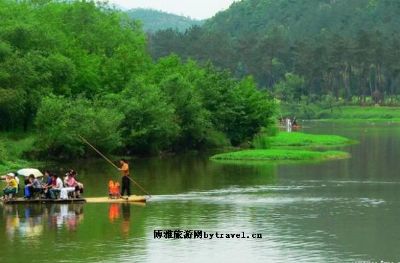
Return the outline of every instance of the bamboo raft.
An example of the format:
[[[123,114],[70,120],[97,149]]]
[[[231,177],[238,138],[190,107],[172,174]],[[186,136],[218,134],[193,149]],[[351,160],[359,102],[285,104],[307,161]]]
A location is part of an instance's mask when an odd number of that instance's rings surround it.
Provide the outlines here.
[[[3,203],[6,204],[48,204],[46,203],[53,204],[61,204],[80,203],[86,203],[86,199],[81,198],[65,199],[31,199],[17,198],[15,199],[3,200]]]
[[[135,196],[131,196],[128,198],[120,198],[112,199],[108,197],[102,197],[86,198],[86,202],[89,203],[144,203],[147,201],[147,197],[145,196],[139,196],[133,195]]]
[[[20,198],[5,200],[3,200],[3,204],[61,204],[84,203],[145,203],[149,199],[145,196],[137,196],[135,195],[128,198],[124,198],[112,199],[108,197],[104,197],[82,198],[60,199],[28,199]]]

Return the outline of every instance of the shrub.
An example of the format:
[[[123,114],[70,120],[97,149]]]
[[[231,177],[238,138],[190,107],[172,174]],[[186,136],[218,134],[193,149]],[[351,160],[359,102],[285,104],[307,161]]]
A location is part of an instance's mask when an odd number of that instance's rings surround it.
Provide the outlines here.
[[[67,158],[82,156],[86,153],[87,146],[83,143],[79,137],[80,135],[87,139],[102,151],[106,152],[110,152],[121,146],[121,139],[119,129],[123,116],[114,109],[108,108],[103,108],[88,100],[80,98],[74,100],[61,97],[51,96],[43,99],[36,118],[36,124],[38,131],[38,138],[36,144],[40,153],[47,153],[55,157],[69,157]]]

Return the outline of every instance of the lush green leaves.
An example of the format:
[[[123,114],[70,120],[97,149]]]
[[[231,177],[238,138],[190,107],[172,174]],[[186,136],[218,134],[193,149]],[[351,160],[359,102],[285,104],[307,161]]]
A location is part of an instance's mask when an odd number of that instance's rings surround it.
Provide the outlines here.
[[[104,104],[115,108],[125,116],[121,124],[124,144],[126,148],[133,152],[146,153],[155,153],[161,150],[165,150],[170,146],[172,141],[177,135],[180,128],[175,121],[174,108],[167,101],[165,94],[157,86],[153,85],[146,86],[140,82],[132,83],[119,94],[110,94],[105,96],[102,100]]]
[[[39,138],[37,145],[39,149],[48,150],[48,154],[58,156],[70,157],[70,158],[82,156],[85,152],[85,145],[82,141],[79,136],[82,136],[95,145],[101,150],[106,152],[110,152],[121,146],[121,139],[119,127],[123,118],[122,114],[112,108],[100,107],[94,102],[81,98],[75,100],[71,100],[66,98],[52,96],[43,99],[40,109],[36,117],[36,125],[38,128]]]
[[[161,151],[178,151],[222,146],[230,143],[237,144],[250,139],[263,127],[268,125],[275,107],[266,92],[258,90],[251,77],[239,82],[228,72],[221,72],[210,64],[203,67],[191,60],[185,61],[174,55],[152,62],[146,50],[146,38],[138,22],[131,19],[125,14],[104,4],[87,1],[0,1],[0,100],[0,130],[35,129],[38,133],[36,145],[38,154],[55,157],[79,157],[88,153],[86,146],[81,142],[78,135],[82,135],[102,151],[121,153],[157,153]],[[203,53],[205,57],[220,49],[222,57],[228,55],[218,45],[211,52]],[[209,34],[209,41],[216,41],[218,37]],[[192,37],[196,37],[194,28]]]
[[[304,94],[304,85],[305,87],[304,81],[305,83],[304,78],[292,73],[286,73],[285,75],[285,79],[280,81],[274,85],[274,94],[276,94],[277,98],[286,101],[299,101],[301,98],[302,94]]]
[[[33,104],[39,104],[40,98],[49,93],[68,96],[81,95],[92,97],[106,89],[122,90],[134,75],[143,71],[149,63],[149,57],[146,52],[145,37],[139,25],[122,13],[107,6],[88,1],[83,2],[79,1],[68,2],[48,1],[1,1],[0,6],[0,79],[0,88],[6,90],[8,94],[30,94],[23,98],[20,95],[18,101],[19,111],[26,110],[23,117],[9,118],[10,113],[3,106],[0,111],[5,112],[0,128],[9,127],[22,127],[26,129],[32,123],[37,107]]]

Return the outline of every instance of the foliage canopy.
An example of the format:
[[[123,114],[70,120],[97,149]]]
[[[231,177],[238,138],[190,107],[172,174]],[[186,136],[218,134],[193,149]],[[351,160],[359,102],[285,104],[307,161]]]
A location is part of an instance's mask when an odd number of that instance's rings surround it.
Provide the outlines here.
[[[209,148],[231,143],[237,144],[250,139],[263,127],[268,125],[274,110],[274,104],[267,93],[258,89],[252,79],[237,80],[228,72],[221,72],[211,65],[201,66],[193,61],[186,61],[172,55],[154,62],[148,54],[146,36],[138,22],[130,19],[128,15],[105,4],[89,1],[5,1],[0,1],[0,89],[0,130],[14,130],[37,131],[38,138],[36,144],[39,152],[56,157],[62,156],[70,158],[85,155],[86,149],[77,136],[82,135],[105,152],[134,153],[156,153],[160,151],[176,151]]]

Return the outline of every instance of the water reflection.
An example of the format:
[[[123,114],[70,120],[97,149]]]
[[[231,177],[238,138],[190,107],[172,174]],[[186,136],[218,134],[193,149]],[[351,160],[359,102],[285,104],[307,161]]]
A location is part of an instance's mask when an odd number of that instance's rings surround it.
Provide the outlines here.
[[[158,159],[133,159],[134,178],[152,193],[153,197],[145,208],[120,204],[84,204],[85,217],[83,221],[83,207],[56,206],[16,207],[0,206],[0,230],[0,262],[24,262],[28,257],[30,262],[54,262],[54,257],[64,262],[226,262],[311,262],[398,261],[398,253],[400,230],[397,222],[400,217],[399,184],[400,128],[340,126],[323,124],[309,132],[344,135],[361,142],[346,148],[352,155],[351,159],[311,164],[249,166],[240,164],[228,165],[216,163],[197,157]],[[263,240],[153,240],[153,229],[201,229],[208,231],[263,233]],[[108,180],[119,175],[103,161],[91,162],[66,165],[77,169],[83,182],[88,186],[85,196],[101,196],[105,194]]]
[[[38,262],[42,263],[53,262],[55,258],[59,259],[64,262],[120,262],[120,258],[128,256],[132,253],[136,256],[145,254],[147,242],[143,237],[147,236],[145,225],[148,217],[147,208],[141,206],[124,204],[96,204],[36,205],[25,206],[21,205],[4,205],[0,204],[0,262],[23,262],[27,259],[33,263]]]
[[[53,204],[49,205],[34,205],[28,206],[6,205],[3,209],[3,216],[5,219],[5,226],[7,235],[10,240],[12,240],[17,236],[25,238],[32,238],[41,236],[46,231],[55,231],[63,229],[70,231],[76,231],[78,226],[82,221],[84,217],[82,204]]]
[[[254,166],[240,163],[228,165],[214,162],[210,162],[207,158],[200,156],[174,156],[167,159],[159,158],[140,159],[132,160],[131,164],[133,171],[132,177],[153,195],[176,194],[189,191],[206,190],[210,190],[222,188],[233,185],[250,186],[264,184],[270,184],[274,182],[277,170],[277,166],[270,164],[266,164]],[[85,194],[87,197],[104,195],[105,188],[107,189],[109,180],[119,180],[119,175],[112,166],[102,160],[85,160],[85,162],[78,162],[70,164],[61,164],[67,167],[74,167],[79,173],[79,179],[86,185]],[[134,185],[132,185],[133,194],[143,194],[143,192]]]
[[[129,235],[130,229],[131,208],[130,204],[118,204],[114,203],[116,204],[110,204],[109,209],[109,219],[110,223],[114,223],[118,222],[119,219],[121,219],[121,215],[122,213],[121,230],[122,233],[125,237]]]
[[[122,207],[122,211],[123,219],[121,224],[121,228],[122,232],[125,236],[128,236],[130,228],[130,208],[129,204],[122,204],[121,207]]]
[[[82,221],[84,217],[83,210],[83,204],[65,204],[61,205],[51,205],[50,210],[45,212],[49,212],[49,222],[51,227],[56,227],[57,229],[61,229],[65,226],[66,229],[70,231],[76,231],[77,227]]]
[[[111,223],[114,223],[114,221],[120,218],[120,205],[118,204],[110,204],[109,209],[109,219]]]

